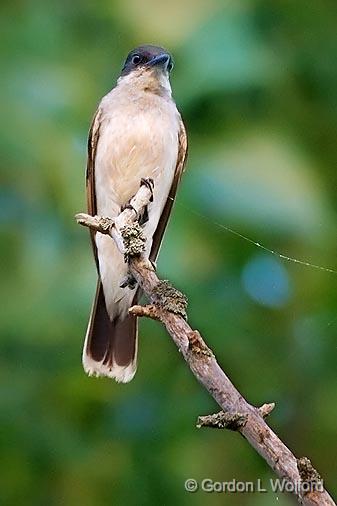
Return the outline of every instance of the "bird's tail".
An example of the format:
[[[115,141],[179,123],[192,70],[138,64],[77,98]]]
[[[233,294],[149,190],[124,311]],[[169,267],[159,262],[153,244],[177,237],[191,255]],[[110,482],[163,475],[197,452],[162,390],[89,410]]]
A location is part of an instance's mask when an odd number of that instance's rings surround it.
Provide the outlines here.
[[[106,376],[114,379],[118,382],[128,383],[134,377],[137,366],[137,347],[138,341],[137,322],[137,318],[131,315],[125,317],[117,316],[111,321],[107,312],[102,284],[99,278],[97,285],[96,294],[93,305],[84,344],[82,359],[84,369],[89,375],[100,376]]]

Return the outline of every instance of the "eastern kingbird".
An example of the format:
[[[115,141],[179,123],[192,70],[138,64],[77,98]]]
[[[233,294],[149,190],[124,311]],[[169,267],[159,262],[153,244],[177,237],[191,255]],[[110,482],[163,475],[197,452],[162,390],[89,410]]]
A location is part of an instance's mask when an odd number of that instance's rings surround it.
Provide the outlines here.
[[[173,66],[173,60],[169,53],[161,47],[146,45],[132,50],[127,57],[116,86],[100,102],[89,131],[87,172],[86,176],[88,209],[89,215],[117,216],[122,208],[136,193],[142,178],[152,178],[154,182],[153,201],[148,206],[144,232],[147,239],[146,254],[152,262],[156,260],[186,159],[187,149],[186,132],[180,115],[172,98],[169,76]],[[140,295],[139,288],[119,287],[128,272],[128,267],[114,242],[109,236],[91,232],[92,242],[98,273],[97,287],[85,340],[82,359],[85,371],[90,375],[111,377],[120,382],[129,382],[136,372],[137,360],[137,319],[128,313],[128,309],[137,302]]]

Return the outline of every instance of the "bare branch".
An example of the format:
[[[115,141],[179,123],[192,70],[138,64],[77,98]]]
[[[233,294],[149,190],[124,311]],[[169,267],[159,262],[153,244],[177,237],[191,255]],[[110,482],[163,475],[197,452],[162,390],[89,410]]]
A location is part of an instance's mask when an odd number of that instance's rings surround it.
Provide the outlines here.
[[[136,316],[141,317],[148,317],[155,320],[160,320],[160,314],[157,308],[154,304],[150,305],[142,306],[138,305],[132,306],[129,310],[130,313]]]
[[[143,255],[145,239],[140,232],[137,220],[143,210],[152,199],[153,181],[142,181],[140,189],[118,217],[114,219],[88,216],[83,214],[75,215],[78,223],[105,234],[110,235],[129,264],[130,273],[146,294],[150,302],[147,306],[133,306],[129,311],[134,315],[160,320],[166,328],[196,378],[208,391],[223,410],[215,415],[199,417],[198,426],[208,426],[231,429],[240,432],[257,452],[262,456],[279,477],[291,483],[293,491],[302,505],[331,506],[336,505],[323,486],[318,473],[307,458],[297,459],[266,423],[264,419],[274,408],[274,403],[265,404],[259,408],[250,405],[243,397],[217,363],[215,356],[205,343],[199,332],[188,325],[186,314],[187,299],[183,294],[175,289],[166,281],[159,280],[151,262]]]
[[[260,415],[264,418],[265,418],[272,412],[275,407],[275,403],[265,403],[267,404],[263,404],[259,409]]]

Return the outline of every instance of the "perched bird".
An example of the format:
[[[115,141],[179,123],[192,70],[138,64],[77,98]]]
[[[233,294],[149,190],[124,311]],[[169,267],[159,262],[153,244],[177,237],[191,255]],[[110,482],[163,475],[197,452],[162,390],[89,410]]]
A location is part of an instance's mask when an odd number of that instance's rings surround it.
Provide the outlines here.
[[[171,94],[169,75],[173,67],[173,60],[169,53],[161,47],[146,45],[132,50],[127,57],[116,86],[101,100],[93,120],[89,134],[87,172],[86,176],[88,208],[89,214],[113,217],[118,215],[123,207],[137,192],[142,178],[152,178],[154,183],[153,200],[147,207],[144,228],[146,239],[146,254],[152,262],[156,260],[186,159],[187,141],[184,125]],[[92,241],[98,273],[97,288],[86,335],[82,358],[84,369],[89,375],[108,376],[119,382],[128,382],[134,377],[137,365],[137,319],[128,313],[128,309],[137,302],[140,295],[140,288],[120,287],[121,283],[127,274],[128,268],[114,242],[109,236],[91,232]]]

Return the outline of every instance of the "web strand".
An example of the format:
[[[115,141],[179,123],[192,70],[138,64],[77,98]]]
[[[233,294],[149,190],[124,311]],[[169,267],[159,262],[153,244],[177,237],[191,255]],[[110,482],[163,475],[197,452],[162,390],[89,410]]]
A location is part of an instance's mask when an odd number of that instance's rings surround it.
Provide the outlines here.
[[[249,237],[246,236],[228,226],[222,224],[212,220],[206,216],[184,205],[180,204],[179,205],[192,213],[202,219],[216,226],[221,229],[226,231],[230,233],[267,252],[285,261],[297,264],[308,267],[325,272],[333,274],[337,274],[337,270],[323,266],[311,263],[307,261],[291,257],[279,252],[269,248],[259,242],[255,241]]]

